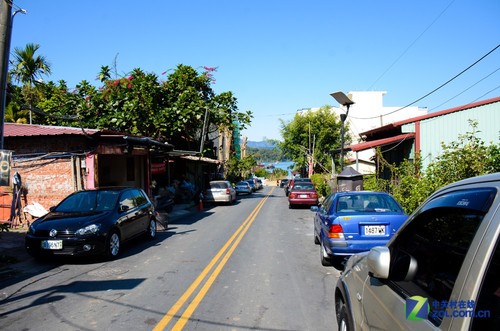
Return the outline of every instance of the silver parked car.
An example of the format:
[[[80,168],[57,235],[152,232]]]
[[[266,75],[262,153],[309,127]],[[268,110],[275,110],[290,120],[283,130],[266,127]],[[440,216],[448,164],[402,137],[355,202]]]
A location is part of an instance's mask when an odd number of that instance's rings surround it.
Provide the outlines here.
[[[250,194],[254,191],[253,190],[248,181],[240,181],[235,185],[235,189],[237,194]]]
[[[371,251],[351,256],[337,283],[335,294],[336,317],[341,330],[500,330],[500,173],[458,181],[435,192],[412,214],[386,246],[373,247]]]
[[[212,181],[209,183],[210,187],[206,191],[204,195],[204,202],[224,203],[233,204],[236,200],[236,192],[229,181],[219,180],[217,181]]]

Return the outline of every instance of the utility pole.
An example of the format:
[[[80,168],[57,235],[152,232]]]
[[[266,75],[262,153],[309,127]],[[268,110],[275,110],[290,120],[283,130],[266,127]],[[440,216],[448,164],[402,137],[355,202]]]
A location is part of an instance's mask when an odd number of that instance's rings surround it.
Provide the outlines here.
[[[28,12],[23,9],[17,9],[12,15],[12,0],[0,0],[0,150],[4,149],[4,122],[6,103],[8,80],[9,59],[13,20],[14,16],[18,13],[26,14]]]
[[[0,150],[4,149],[4,120],[6,103],[7,89],[7,82],[9,61],[11,30],[11,20],[12,2],[9,0],[0,0]]]

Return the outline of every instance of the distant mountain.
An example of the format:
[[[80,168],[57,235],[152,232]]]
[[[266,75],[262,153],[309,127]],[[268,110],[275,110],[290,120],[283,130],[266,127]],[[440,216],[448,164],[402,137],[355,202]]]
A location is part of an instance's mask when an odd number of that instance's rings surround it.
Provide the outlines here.
[[[271,149],[275,147],[277,147],[276,146],[266,141],[258,141],[260,142],[252,141],[247,141],[247,147],[253,148],[264,149]]]

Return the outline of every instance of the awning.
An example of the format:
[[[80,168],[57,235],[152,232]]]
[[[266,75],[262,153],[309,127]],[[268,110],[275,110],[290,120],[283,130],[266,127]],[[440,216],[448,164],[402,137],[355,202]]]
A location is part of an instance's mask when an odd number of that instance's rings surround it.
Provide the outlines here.
[[[407,134],[402,134],[397,136],[371,141],[361,143],[353,145],[347,146],[346,149],[350,149],[355,152],[361,151],[369,149],[380,146],[382,146],[390,144],[397,142],[403,141],[407,139],[414,139],[415,135],[415,133],[405,133]]]
[[[181,159],[186,159],[186,160],[202,162],[210,163],[215,164],[219,164],[220,162],[221,161],[205,157],[193,156],[180,156]]]

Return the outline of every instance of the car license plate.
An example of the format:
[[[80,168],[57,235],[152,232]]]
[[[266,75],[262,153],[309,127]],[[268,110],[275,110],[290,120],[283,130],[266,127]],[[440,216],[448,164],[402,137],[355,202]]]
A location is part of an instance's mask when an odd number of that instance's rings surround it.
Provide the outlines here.
[[[302,198],[306,198],[309,196],[306,194],[300,194],[299,197]]]
[[[385,226],[381,225],[376,225],[378,226],[366,226],[364,227],[364,231],[365,235],[385,235]]]
[[[63,245],[62,240],[45,240],[41,242],[41,244],[43,249],[54,250],[59,250],[63,248]]]

